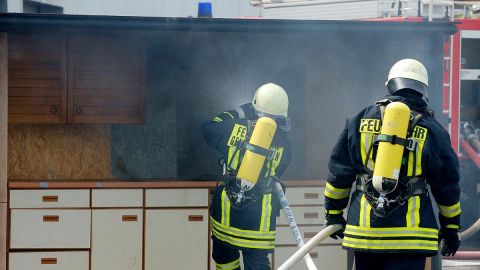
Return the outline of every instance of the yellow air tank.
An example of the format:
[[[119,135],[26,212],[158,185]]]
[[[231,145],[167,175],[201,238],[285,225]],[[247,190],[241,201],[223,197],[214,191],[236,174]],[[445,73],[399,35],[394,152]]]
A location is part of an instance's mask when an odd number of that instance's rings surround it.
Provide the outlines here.
[[[394,190],[398,181],[404,148],[404,144],[394,144],[390,142],[380,141],[378,147],[375,162],[373,177],[373,186],[380,194],[388,194]],[[395,136],[402,139],[406,139],[410,115],[410,110],[408,106],[400,102],[393,102],[386,106],[382,124],[381,133],[378,138],[382,140],[382,135]]]
[[[258,179],[266,158],[266,156],[252,151],[247,148],[241,163],[237,176],[238,178],[242,179],[242,184],[241,182],[242,189],[249,189],[253,187],[256,183]],[[277,126],[274,120],[270,118],[266,117],[261,117],[256,121],[254,129],[251,137],[249,143],[256,146],[269,150],[274,136],[277,128]]]

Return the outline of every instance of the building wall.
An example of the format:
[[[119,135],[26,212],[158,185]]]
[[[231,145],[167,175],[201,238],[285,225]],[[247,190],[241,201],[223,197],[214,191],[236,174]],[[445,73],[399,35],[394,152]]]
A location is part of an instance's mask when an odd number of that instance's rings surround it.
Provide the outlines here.
[[[142,16],[165,17],[197,17],[198,2],[211,2],[213,7],[213,16],[217,18],[257,17],[261,15],[261,8],[251,6],[248,0],[213,0],[209,1],[195,0],[104,0],[70,0],[66,1],[56,0],[36,0],[30,2],[37,2],[57,6],[62,6],[65,14],[94,15]],[[23,0],[8,0],[8,12],[24,12],[23,5]]]
[[[353,19],[376,18],[380,16],[380,2],[377,0],[370,0],[350,1],[336,0],[330,1],[312,1],[311,3],[307,1],[299,3],[271,4],[264,5],[263,17],[274,19],[305,19],[340,20]]]

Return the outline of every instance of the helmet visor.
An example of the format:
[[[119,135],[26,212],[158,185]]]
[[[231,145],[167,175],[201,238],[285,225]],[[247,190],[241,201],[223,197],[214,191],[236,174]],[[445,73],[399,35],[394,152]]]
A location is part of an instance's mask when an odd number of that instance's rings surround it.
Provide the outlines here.
[[[418,81],[410,79],[402,78],[394,78],[390,80],[389,80],[387,84],[387,88],[388,88],[390,94],[392,94],[399,90],[406,89],[411,89],[419,93],[428,98],[428,86]]]

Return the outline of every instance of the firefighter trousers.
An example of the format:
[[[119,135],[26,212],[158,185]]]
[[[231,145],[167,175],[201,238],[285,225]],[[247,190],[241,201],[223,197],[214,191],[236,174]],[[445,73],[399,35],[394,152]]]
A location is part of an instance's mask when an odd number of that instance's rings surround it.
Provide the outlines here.
[[[424,270],[425,266],[426,259],[426,255],[421,254],[405,253],[378,253],[366,252],[354,251],[355,261],[355,269],[358,270]]]
[[[268,257],[269,251],[258,249],[243,249],[235,248],[234,246],[226,244],[216,239],[213,239],[213,245],[212,256],[215,261],[217,270],[240,270],[240,252],[242,252],[244,270],[271,270],[271,266]]]

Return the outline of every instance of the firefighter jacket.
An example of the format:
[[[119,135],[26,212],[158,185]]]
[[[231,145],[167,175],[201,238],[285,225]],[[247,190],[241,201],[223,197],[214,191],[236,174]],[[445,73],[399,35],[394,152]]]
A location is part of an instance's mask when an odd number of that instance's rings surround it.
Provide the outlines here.
[[[280,207],[276,193],[271,190],[266,190],[255,200],[242,209],[235,208],[231,203],[225,189],[223,184],[216,187],[210,209],[210,218],[212,238],[241,249],[253,249],[272,250],[275,246],[276,217]],[[241,161],[238,160],[240,155],[239,151],[235,151],[237,140],[247,141],[252,131],[251,123],[257,119],[252,104],[245,104],[238,110],[226,111],[203,124],[202,129],[203,135],[208,145],[217,150],[222,154],[227,164],[231,166],[230,170],[237,170]],[[280,177],[290,162],[291,151],[289,141],[284,131],[278,128],[273,139],[271,148],[273,155],[270,162],[266,161],[265,174]],[[263,177],[257,181],[257,185],[263,181]]]
[[[380,133],[382,123],[379,105],[374,105],[366,108],[347,119],[346,124],[332,152],[329,163],[329,172],[325,192],[325,202],[326,214],[343,214],[342,210],[347,207],[352,187],[356,187],[351,196],[346,227],[344,233],[343,248],[370,252],[389,253],[422,253],[428,256],[436,254],[438,249],[438,228],[429,193],[413,194],[401,205],[389,215],[382,217],[375,215],[364,193],[358,188],[359,176],[372,173],[374,167],[375,151],[369,151],[373,135]],[[459,168],[457,156],[451,147],[449,134],[434,118],[426,103],[418,98],[394,95],[386,97],[392,101],[399,101],[408,105],[411,110],[423,114],[414,126],[409,128],[408,138],[416,144],[415,151],[404,151],[400,175],[400,179],[417,177],[429,186],[439,209],[439,219],[441,228],[460,229],[459,180]]]

